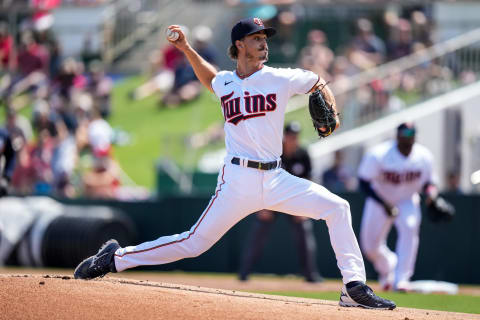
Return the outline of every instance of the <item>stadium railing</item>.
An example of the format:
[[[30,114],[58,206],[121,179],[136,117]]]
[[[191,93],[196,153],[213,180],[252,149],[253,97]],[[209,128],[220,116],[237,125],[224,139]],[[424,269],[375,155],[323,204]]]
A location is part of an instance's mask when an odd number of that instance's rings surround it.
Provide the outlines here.
[[[123,0],[112,2],[108,7],[103,28],[103,48],[102,53],[104,63],[109,64],[130,49],[134,47],[137,42],[143,40],[161,26],[164,21],[180,12],[185,1],[181,0],[150,0],[138,1]]]
[[[480,74],[480,29],[475,29],[466,33],[443,42],[388,63],[354,75],[345,80],[333,82],[330,86],[335,95],[342,117],[341,131],[346,131],[394,113],[400,112],[421,102],[465,86],[477,81]],[[304,108],[308,103],[308,96],[298,96],[291,100],[287,113]]]

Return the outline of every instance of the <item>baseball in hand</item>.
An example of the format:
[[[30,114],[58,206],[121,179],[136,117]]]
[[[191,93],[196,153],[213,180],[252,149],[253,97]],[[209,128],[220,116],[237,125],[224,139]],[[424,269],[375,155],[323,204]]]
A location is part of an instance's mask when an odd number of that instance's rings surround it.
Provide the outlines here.
[[[167,29],[166,33],[167,39],[171,41],[175,41],[178,40],[179,36],[180,36],[178,32],[176,31],[170,30],[172,29]]]

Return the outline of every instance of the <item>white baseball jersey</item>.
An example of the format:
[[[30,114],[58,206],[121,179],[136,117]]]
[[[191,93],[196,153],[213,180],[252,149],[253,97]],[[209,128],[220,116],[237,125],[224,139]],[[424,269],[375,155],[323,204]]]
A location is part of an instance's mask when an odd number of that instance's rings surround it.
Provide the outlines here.
[[[415,143],[410,154],[406,157],[398,151],[397,142],[393,140],[381,144],[372,149],[363,159],[360,165],[358,174],[359,178],[370,181],[372,188],[381,198],[394,205],[406,199],[410,199],[421,190],[425,183],[432,181],[432,162],[433,156],[426,148],[419,144]]]
[[[228,154],[255,160],[271,161],[279,159],[282,153],[282,144],[284,117],[288,99],[295,94],[307,94],[319,80],[318,75],[310,71],[295,69],[275,68],[264,66],[263,68],[243,80],[238,77],[235,71],[220,71],[212,81],[212,88],[220,100],[225,123],[225,141]]]

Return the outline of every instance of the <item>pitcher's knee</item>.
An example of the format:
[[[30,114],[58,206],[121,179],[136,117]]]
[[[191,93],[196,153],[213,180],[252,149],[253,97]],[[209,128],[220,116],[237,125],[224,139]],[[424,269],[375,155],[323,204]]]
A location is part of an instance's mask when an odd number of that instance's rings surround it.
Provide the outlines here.
[[[350,205],[349,204],[346,200],[339,198],[338,198],[328,212],[328,213],[324,218],[328,224],[335,223],[333,224],[340,223],[351,223]]]
[[[208,250],[208,248],[206,249],[201,249],[195,248],[195,250],[190,251],[190,255],[189,253],[188,258],[194,258],[199,256],[203,253]]]
[[[193,244],[190,248],[189,252],[188,253],[188,257],[191,258],[197,257],[199,256],[210,248],[212,246],[208,246],[204,244]]]
[[[205,252],[212,247],[214,243],[205,239],[200,240],[197,236],[196,238],[192,238],[188,240],[189,242],[188,250],[187,254],[189,258],[192,258],[200,256],[201,254]]]

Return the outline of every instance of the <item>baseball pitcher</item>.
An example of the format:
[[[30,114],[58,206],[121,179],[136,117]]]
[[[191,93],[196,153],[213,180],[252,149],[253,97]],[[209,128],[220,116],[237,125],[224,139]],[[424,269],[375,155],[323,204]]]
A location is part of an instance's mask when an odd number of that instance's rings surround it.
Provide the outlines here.
[[[251,213],[264,209],[283,212],[292,215],[325,220],[328,227],[331,242],[344,283],[341,291],[340,305],[380,309],[395,309],[394,302],[377,297],[366,284],[364,265],[359,246],[352,228],[349,203],[316,183],[291,175],[281,167],[282,141],[284,117],[288,99],[293,95],[311,93],[310,106],[313,123],[319,135],[323,137],[332,133],[339,125],[333,95],[322,78],[313,72],[299,69],[280,69],[267,66],[268,54],[267,39],[276,33],[275,29],[266,27],[258,17],[240,20],[231,30],[231,45],[228,51],[229,55],[236,63],[236,70],[218,72],[193,49],[178,24],[169,26],[169,41],[184,53],[202,84],[218,97],[225,122],[224,126],[227,155],[219,173],[217,187],[206,209],[190,230],[137,245],[121,248],[115,240],[108,241],[96,255],[84,260],[75,270],[75,278],[90,279],[104,275],[109,272],[118,272],[141,265],[165,264],[185,258],[198,256],[215,244],[231,227]]]

